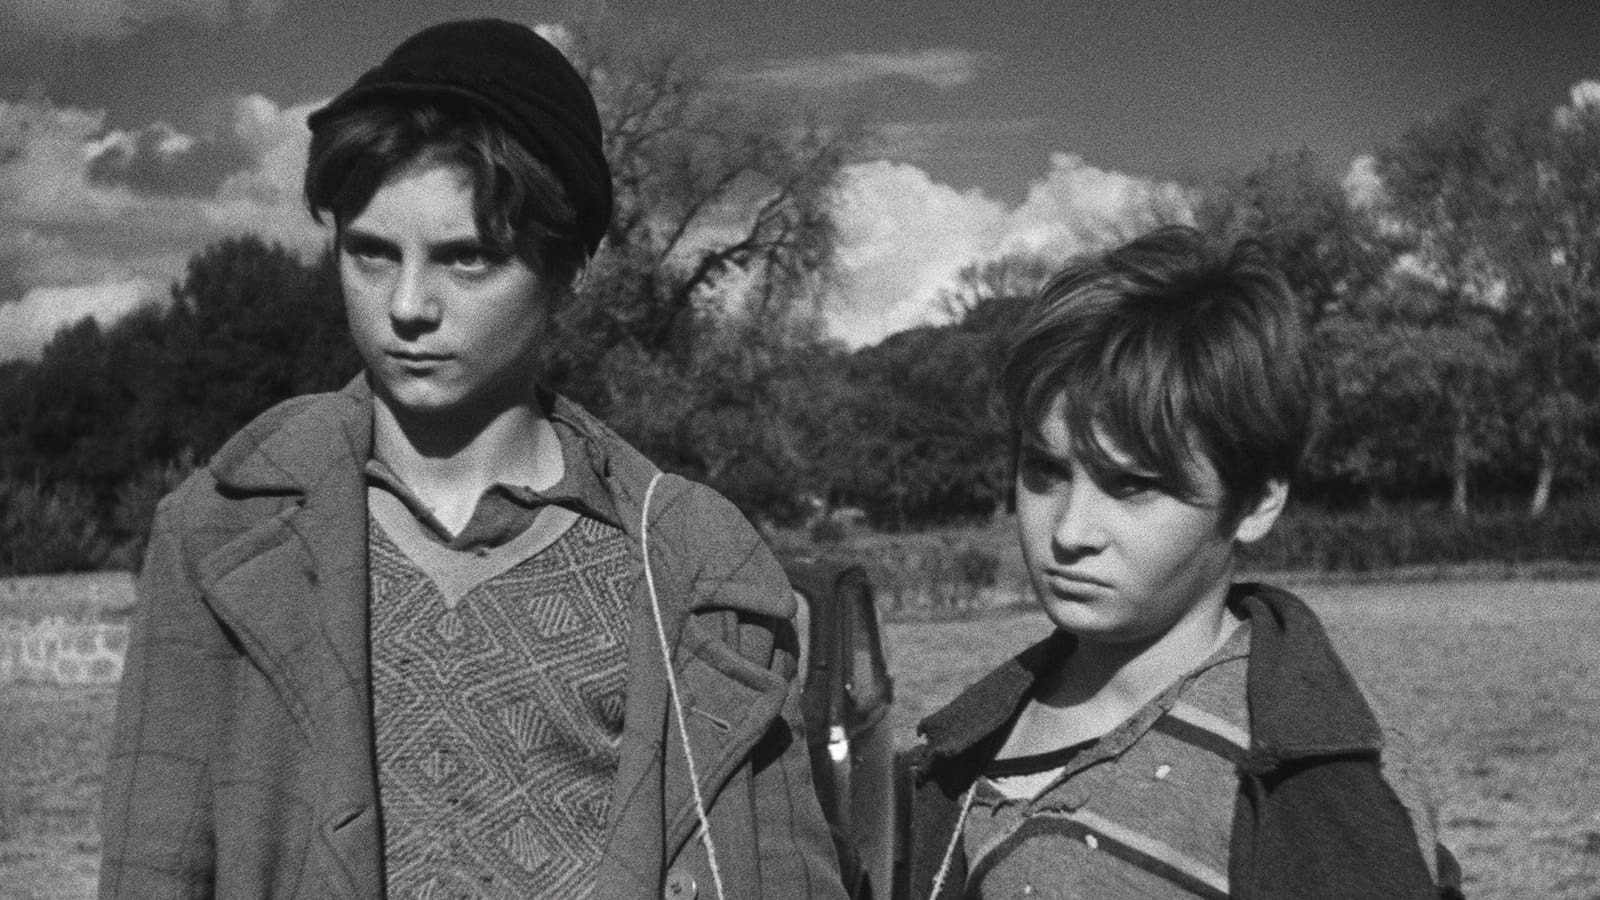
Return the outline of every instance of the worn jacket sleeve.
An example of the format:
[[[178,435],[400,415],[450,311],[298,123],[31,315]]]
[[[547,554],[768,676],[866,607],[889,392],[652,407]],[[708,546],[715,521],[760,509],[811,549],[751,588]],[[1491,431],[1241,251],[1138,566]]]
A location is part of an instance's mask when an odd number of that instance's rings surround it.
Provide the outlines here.
[[[694,590],[697,607],[743,609],[766,607],[783,610],[781,615],[739,615],[726,618],[734,632],[727,636],[741,655],[770,669],[788,682],[789,688],[780,716],[751,753],[749,783],[755,823],[754,837],[762,898],[841,898],[845,896],[830,832],[823,817],[813,783],[802,716],[800,683],[796,680],[797,648],[793,622],[794,597],[786,575],[764,542],[732,504],[712,491],[701,489],[691,498],[687,533],[702,543]]]
[[[235,655],[223,631],[200,599],[180,538],[181,502],[175,494],[160,505],[138,587],[138,598],[118,701],[103,798],[102,857],[99,894],[101,898],[179,898],[212,895],[213,849],[210,754],[215,745],[228,678],[228,663]]]

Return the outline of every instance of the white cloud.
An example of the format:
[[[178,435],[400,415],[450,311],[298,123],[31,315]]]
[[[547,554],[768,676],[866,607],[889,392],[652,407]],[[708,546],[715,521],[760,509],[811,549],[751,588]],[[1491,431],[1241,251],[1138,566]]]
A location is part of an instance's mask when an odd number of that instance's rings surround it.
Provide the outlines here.
[[[70,198],[82,192],[88,153],[96,146],[92,139],[102,130],[104,112],[54,108],[47,103],[9,103],[0,99],[0,200],[8,213],[16,209],[43,211],[58,209],[71,204]]]
[[[119,224],[127,204],[118,192],[98,189],[89,183],[88,165],[95,150],[105,145],[102,113],[53,107],[46,103],[0,103],[0,291],[0,301],[13,300],[24,288],[81,281],[97,281],[132,268],[125,258],[129,236]],[[146,217],[152,227],[169,223],[167,217]]]
[[[1341,184],[1351,203],[1359,207],[1369,208],[1377,206],[1384,196],[1384,187],[1376,169],[1376,158],[1370,154],[1364,154],[1353,159],[1342,180]]]
[[[1053,258],[1062,258],[1118,243],[1161,224],[1192,221],[1185,191],[1175,184],[1153,181],[1093,167],[1076,155],[1056,152],[1051,155],[1050,170],[1043,180],[1032,184],[1023,203],[1010,216],[1003,251],[1031,252]]]
[[[1003,205],[978,191],[961,192],[933,181],[922,169],[909,164],[880,161],[851,165],[842,185],[838,210],[841,284],[827,314],[832,333],[854,346],[875,342],[890,333],[930,321],[938,289],[951,282],[963,264],[991,252],[1003,231],[1006,213]]]
[[[896,331],[940,320],[939,291],[952,286],[962,267],[1016,252],[1036,253],[1054,261],[1113,244],[1164,222],[1189,220],[1188,202],[1180,187],[1093,168],[1075,155],[1053,154],[1049,172],[1031,186],[1025,201],[1013,210],[977,190],[963,192],[933,181],[921,168],[905,163],[875,162],[858,164],[847,170],[839,211],[841,283],[828,308],[831,333],[855,347],[874,342]]]
[[[300,187],[309,135],[303,121],[314,104],[284,108],[258,95],[238,99],[224,133],[196,138],[155,122],[135,134],[105,130],[103,112],[54,107],[45,101],[0,104],[0,307],[13,323],[45,323],[6,334],[6,353],[32,352],[54,332],[52,315],[82,315],[78,305],[104,301],[115,314],[126,310],[132,285],[166,284],[182,275],[187,258],[211,241],[248,231],[307,253],[320,249],[325,237],[303,209]],[[122,153],[121,162],[130,162],[143,146],[173,168],[157,180],[108,177],[93,170],[107,152]],[[233,160],[225,170],[209,172],[210,192],[152,190],[182,177],[186,154],[223,145],[230,149],[231,156],[194,157],[193,165],[215,167],[220,159]],[[21,295],[30,306],[23,321],[11,302]],[[78,293],[37,293],[41,289],[69,289]]]
[[[919,81],[947,91],[975,80],[984,58],[975,52],[952,48],[930,48],[912,51],[868,53],[850,52],[827,56],[764,60],[737,74],[738,79],[752,85],[771,87],[796,87],[810,89],[834,89],[892,78]]]
[[[226,179],[203,209],[208,221],[223,234],[249,231],[308,253],[323,245],[325,233],[311,221],[303,205],[302,186],[310,135],[305,123],[307,116],[326,101],[319,101],[280,109],[271,99],[253,94],[236,102],[233,126],[235,138],[254,150],[256,161],[252,168],[240,171]]]
[[[117,39],[125,37],[145,25],[167,18],[197,19],[222,24],[232,23],[257,24],[269,21],[282,6],[283,0],[111,0],[0,0],[0,20],[6,21],[13,37],[28,36],[50,39]]]
[[[1584,80],[1573,85],[1570,90],[1571,106],[1580,109],[1591,109],[1600,106],[1600,80]]]
[[[61,327],[92,317],[104,327],[131,310],[147,304],[163,302],[164,290],[162,285],[149,279],[130,277],[93,284],[64,287],[43,287],[30,290],[20,302],[0,305],[0,361],[22,358],[36,358],[42,348]]]
[[[1579,115],[1592,115],[1600,111],[1600,80],[1591,80],[1576,82],[1569,90],[1570,104],[1556,108],[1555,121],[1563,127],[1568,126]]]

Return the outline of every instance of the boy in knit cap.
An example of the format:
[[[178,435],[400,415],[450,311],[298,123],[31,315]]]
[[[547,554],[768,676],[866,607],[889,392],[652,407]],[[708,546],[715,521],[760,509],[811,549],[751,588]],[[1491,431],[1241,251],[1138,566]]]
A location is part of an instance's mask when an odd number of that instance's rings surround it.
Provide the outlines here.
[[[312,136],[304,190],[313,216],[331,225],[349,323],[366,370],[341,392],[295,398],[263,414],[161,505],[147,556],[107,777],[101,897],[662,897],[842,897],[832,846],[813,791],[799,719],[792,594],[778,564],[731,505],[711,490],[662,473],[597,420],[537,384],[553,318],[610,223],[611,186],[596,106],[584,81],[555,48],[521,25],[477,19],[422,30],[309,119]]]
[[[1309,608],[1282,589],[1232,582],[1239,546],[1265,537],[1281,511],[1306,435],[1309,408],[1298,318],[1285,282],[1257,243],[1216,246],[1191,228],[1162,229],[1061,272],[1022,316],[1000,380],[1013,422],[1016,504],[1022,552],[1051,633],[920,724],[926,741],[907,759],[911,793],[909,896],[916,898],[1325,898],[1387,900],[1450,896],[1458,877],[1405,765]]]

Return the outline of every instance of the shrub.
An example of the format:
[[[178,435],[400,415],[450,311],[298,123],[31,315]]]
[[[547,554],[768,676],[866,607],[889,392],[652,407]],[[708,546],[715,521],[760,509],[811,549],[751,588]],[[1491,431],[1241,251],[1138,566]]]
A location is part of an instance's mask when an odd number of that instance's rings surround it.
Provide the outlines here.
[[[1020,594],[1028,579],[1022,569],[1013,527],[1007,519],[982,525],[954,527],[924,532],[875,533],[869,530],[846,527],[841,537],[828,543],[828,552],[853,559],[868,569],[883,611],[930,614],[972,610],[993,602],[1014,586]],[[795,543],[791,538],[775,542],[787,548]],[[812,541],[821,543],[813,533]]]
[[[836,544],[843,540],[846,535],[845,525],[834,518],[819,518],[809,528],[810,539],[819,544]]]
[[[106,561],[115,568],[137,570],[141,564],[157,505],[161,499],[178,487],[195,467],[192,453],[184,453],[179,460],[162,465],[147,465],[118,489],[112,521],[117,534],[116,544]]]
[[[69,483],[46,488],[36,481],[0,480],[0,575],[44,574],[91,570],[101,565],[107,555],[108,545],[101,533],[93,505],[82,490]]]
[[[1583,563],[1600,563],[1600,505],[1591,497],[1575,497],[1532,520],[1522,508],[1486,510],[1459,517],[1432,505],[1419,504],[1334,513],[1312,508],[1297,509],[1285,516],[1264,540],[1247,548],[1245,557],[1250,567],[1260,571],[1310,570],[1330,572],[1361,572],[1406,567],[1496,563],[1513,564],[1548,561]]]
[[[999,560],[996,554],[984,547],[972,544],[968,544],[957,551],[952,560],[955,569],[960,581],[974,589],[992,587],[996,584],[999,567]]]

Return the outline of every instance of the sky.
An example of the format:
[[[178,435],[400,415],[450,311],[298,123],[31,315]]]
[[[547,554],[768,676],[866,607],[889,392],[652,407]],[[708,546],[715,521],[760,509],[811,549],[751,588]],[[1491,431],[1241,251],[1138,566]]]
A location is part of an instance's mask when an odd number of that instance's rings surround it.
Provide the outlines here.
[[[420,27],[449,18],[493,15],[547,27],[603,20],[611,27],[677,34],[710,50],[726,89],[788,97],[831,115],[845,109],[874,128],[880,139],[844,172],[839,207],[841,276],[825,307],[832,333],[854,346],[940,317],[939,295],[963,266],[1017,249],[1063,256],[1129,233],[1185,199],[1185,187],[1261,163],[1272,153],[1310,149],[1335,173],[1360,181],[1365,159],[1419,121],[1488,91],[1539,109],[1570,103],[1576,86],[1600,80],[1600,10],[1592,0],[1185,0],[1098,2],[1067,0],[786,0],[562,0],[488,3],[426,0],[0,0],[0,359],[34,356],[60,325],[91,314],[106,323],[141,303],[163,302],[189,256],[213,239],[250,230],[311,254],[327,241],[299,204],[306,116]]]

